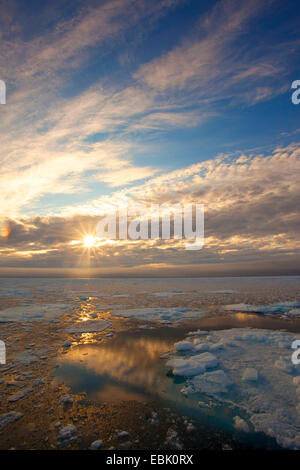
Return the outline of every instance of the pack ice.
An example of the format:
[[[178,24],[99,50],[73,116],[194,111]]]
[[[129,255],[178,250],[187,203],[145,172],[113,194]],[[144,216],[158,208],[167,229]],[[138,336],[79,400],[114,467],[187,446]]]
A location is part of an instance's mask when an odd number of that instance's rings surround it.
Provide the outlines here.
[[[173,374],[185,377],[185,381],[182,391],[188,398],[190,394],[200,393],[208,395],[216,407],[220,402],[233,408],[237,407],[243,415],[248,417],[240,426],[241,420],[237,415],[232,421],[232,425],[236,428],[264,433],[269,436],[274,437],[280,446],[292,449],[300,449],[300,366],[293,365],[291,358],[293,351],[291,347],[293,340],[300,339],[300,335],[281,331],[261,330],[248,328],[206,332],[198,331],[190,333],[186,340],[175,343],[174,349],[169,355],[167,366],[171,367]]]
[[[66,304],[56,304],[41,304],[23,305],[14,307],[10,307],[2,310],[0,310],[0,322],[19,321],[23,321],[50,320],[56,318],[65,313],[72,307]]]
[[[289,316],[300,316],[300,302],[295,301],[291,302],[275,303],[267,306],[261,305],[251,305],[242,303],[238,304],[227,305],[223,307],[224,310],[244,312],[247,313],[277,314],[279,314],[284,317]]]
[[[173,308],[136,308],[122,309],[112,312],[112,315],[140,319],[146,321],[156,321],[162,323],[175,323],[184,320],[195,318],[200,318],[207,315],[207,313],[196,309],[194,310],[184,307],[177,307]]]

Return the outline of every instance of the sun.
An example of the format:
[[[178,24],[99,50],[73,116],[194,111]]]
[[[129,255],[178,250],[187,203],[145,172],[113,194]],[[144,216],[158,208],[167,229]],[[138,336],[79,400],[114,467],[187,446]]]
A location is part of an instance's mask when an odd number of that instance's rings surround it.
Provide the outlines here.
[[[95,237],[91,235],[88,235],[84,237],[83,242],[84,246],[88,248],[94,247],[96,244],[96,239]]]

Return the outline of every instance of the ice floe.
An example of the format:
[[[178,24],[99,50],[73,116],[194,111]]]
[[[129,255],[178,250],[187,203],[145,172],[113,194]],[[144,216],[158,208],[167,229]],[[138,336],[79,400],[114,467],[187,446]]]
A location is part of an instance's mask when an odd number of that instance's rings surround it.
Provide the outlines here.
[[[183,351],[190,350],[194,350],[194,344],[189,341],[181,341],[174,344],[174,349],[177,351]]]
[[[24,352],[17,356],[17,357],[15,362],[20,365],[26,366],[29,365],[36,363],[40,360],[39,359],[36,355],[28,354],[25,352]]]
[[[168,448],[175,450],[181,450],[183,449],[183,445],[180,440],[177,432],[175,429],[169,428],[166,435],[165,446]]]
[[[97,441],[93,441],[90,446],[90,450],[99,450],[102,446],[102,441],[100,440],[95,440]]]
[[[207,369],[217,366],[218,363],[214,355],[208,352],[200,354],[194,355],[188,358],[176,358],[170,359],[167,363],[168,366],[172,367],[174,375],[185,376],[192,376],[197,375],[203,372]]]
[[[227,392],[231,386],[232,382],[228,375],[221,369],[219,370],[215,370],[203,373],[203,374],[195,376],[190,382],[190,386],[192,386],[192,390],[199,390],[203,393],[211,394]],[[183,392],[189,393],[189,389],[183,389]]]
[[[9,397],[8,401],[11,402],[15,402],[23,398],[27,395],[33,392],[33,390],[32,388],[28,388],[21,391],[10,397]]]
[[[58,439],[61,441],[68,441],[73,440],[76,438],[77,432],[77,428],[72,424],[70,424],[60,429],[58,436]]]
[[[79,322],[73,324],[73,325],[66,328],[63,330],[67,333],[73,334],[88,333],[99,332],[103,331],[108,328],[111,327],[111,323],[108,322],[103,320],[89,320],[85,321]]]
[[[233,294],[237,292],[238,291],[230,290],[218,290],[214,291],[209,291],[210,293],[219,294]]]
[[[71,309],[71,305],[61,304],[33,304],[31,305],[26,305],[14,307],[7,308],[3,310],[0,310],[0,322],[19,321],[27,321],[46,320],[50,320],[58,317],[67,312],[67,310]]]
[[[112,297],[117,298],[124,298],[122,297],[127,298],[131,296],[129,294],[121,293],[120,294],[116,294],[112,295]]]
[[[249,313],[275,314],[280,314],[284,316],[300,316],[300,301],[295,301],[291,302],[275,303],[270,305],[264,306],[266,305],[251,305],[242,303],[238,304],[227,305],[223,307],[224,310],[231,311],[235,311]]]
[[[141,308],[121,309],[116,311],[112,311],[112,315],[138,319],[152,321],[156,321],[162,323],[172,323],[179,322],[183,320],[191,319],[196,318],[201,318],[207,315],[207,313],[197,309],[193,310],[189,308],[183,307],[176,307],[172,308]]]
[[[20,297],[22,297],[28,295],[28,290],[17,290],[13,288],[0,288],[0,298]]]
[[[258,379],[258,373],[256,369],[252,368],[246,368],[243,373],[242,378],[243,381],[248,382],[256,382]]]
[[[282,331],[262,330],[247,328],[217,331],[203,332],[191,332],[185,340],[175,344],[173,352],[168,355],[167,367],[171,368],[174,376],[186,377],[181,391],[187,396],[197,393],[210,398],[216,407],[220,403],[234,409],[236,416],[231,418],[233,427],[244,432],[253,431],[262,432],[269,436],[274,437],[279,445],[286,448],[300,449],[300,366],[293,365],[291,361],[292,350],[291,346],[293,341],[300,339],[300,335]],[[236,415],[241,410],[243,418]],[[199,353],[201,346],[203,352]]]
[[[234,419],[234,427],[238,430],[245,432],[249,432],[249,427],[245,420],[239,417],[240,416],[235,416]]]
[[[168,298],[177,295],[183,295],[184,293],[185,292],[175,290],[170,292],[169,291],[163,292],[155,292],[149,295],[150,298]]]
[[[73,404],[73,398],[68,394],[67,394],[63,396],[59,399],[58,404],[70,405]]]
[[[12,411],[9,412],[4,414],[1,414],[0,417],[0,431],[9,424],[18,420],[23,416],[23,414],[18,412]]]

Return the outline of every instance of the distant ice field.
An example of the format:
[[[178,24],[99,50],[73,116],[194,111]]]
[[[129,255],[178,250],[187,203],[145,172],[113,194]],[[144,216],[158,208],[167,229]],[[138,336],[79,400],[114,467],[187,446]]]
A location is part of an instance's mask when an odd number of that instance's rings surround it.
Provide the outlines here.
[[[256,277],[232,278],[152,279],[100,279],[8,278],[0,278],[0,321],[15,321],[53,319],[65,314],[82,309],[99,312],[104,311],[111,311],[112,315],[138,319],[168,323],[197,318],[217,313],[236,312],[279,315],[284,318],[297,318],[300,314],[300,277]]]

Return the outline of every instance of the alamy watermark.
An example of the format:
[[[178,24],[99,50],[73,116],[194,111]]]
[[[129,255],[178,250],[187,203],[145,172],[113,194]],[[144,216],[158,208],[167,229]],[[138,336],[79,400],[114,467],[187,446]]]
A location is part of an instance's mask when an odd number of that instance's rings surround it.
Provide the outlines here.
[[[149,206],[142,204],[123,205],[123,207],[113,208],[97,223],[96,234],[99,239],[128,240],[138,240],[157,239],[168,240],[172,238],[188,240],[185,244],[185,250],[198,250],[203,248],[204,244],[204,204],[186,204],[182,205],[178,203],[173,205],[163,204],[153,204]]]
[[[0,340],[0,365],[2,365],[6,364],[6,349],[5,344],[4,342]]]
[[[291,99],[293,104],[298,105],[300,102],[300,80],[294,80],[292,83],[291,88],[296,90],[292,93]]]
[[[291,347],[293,348],[291,349],[295,349],[291,357],[291,360],[294,365],[299,365],[300,363],[300,340],[294,340]]]
[[[2,80],[0,80],[0,104],[6,104],[6,85],[4,81]]]

